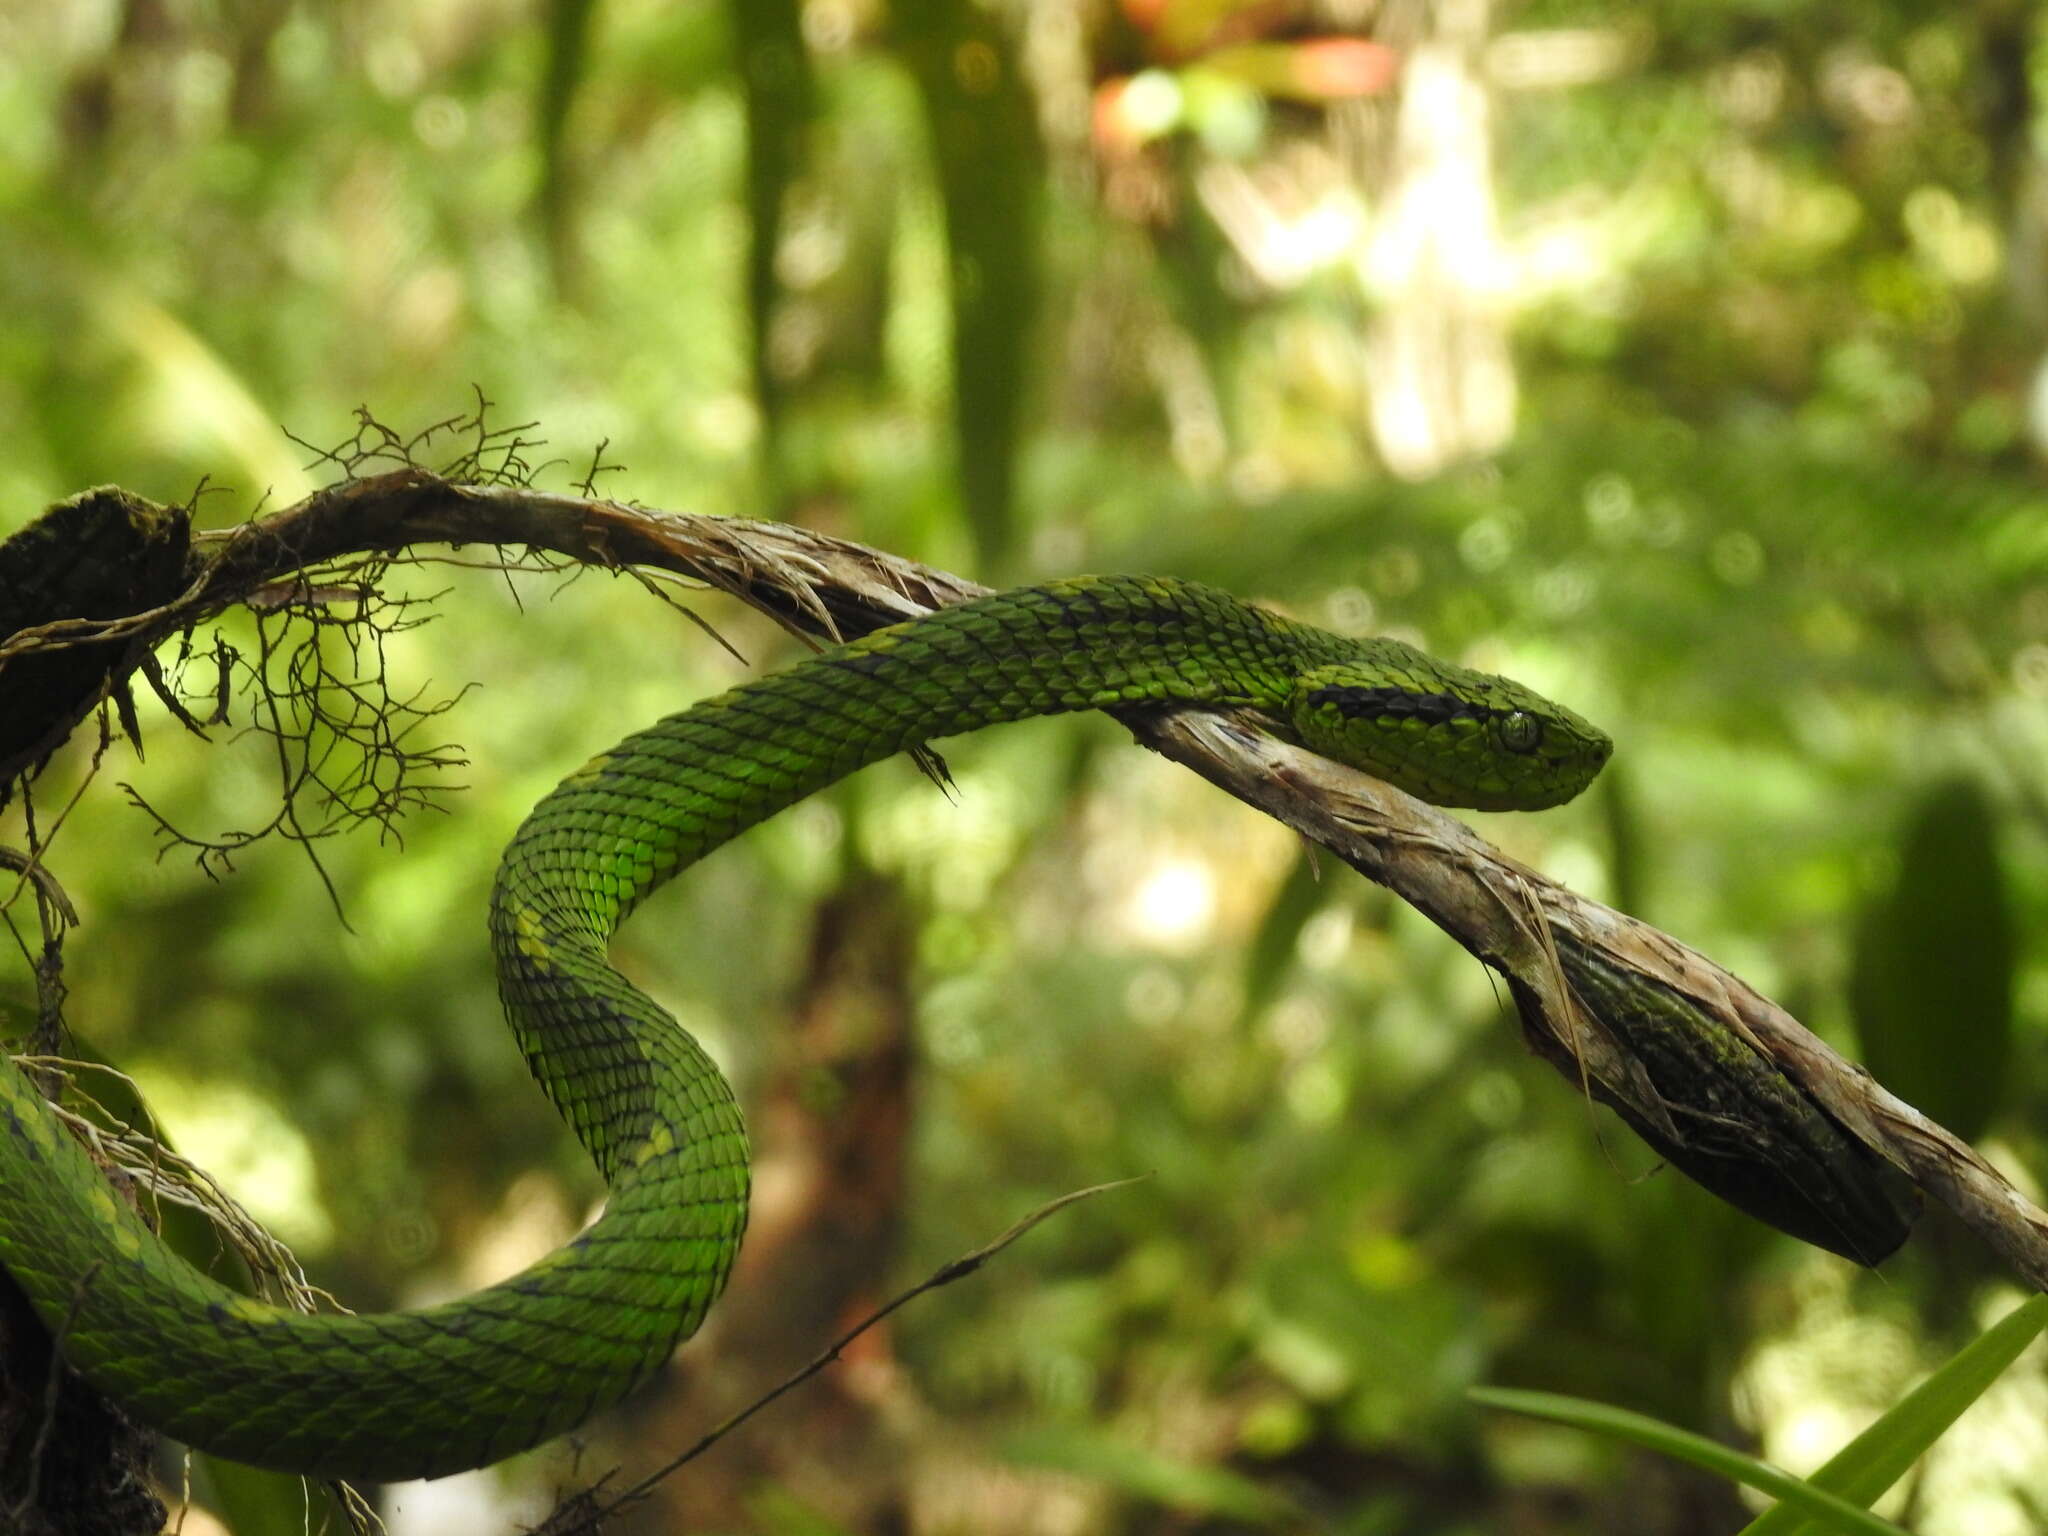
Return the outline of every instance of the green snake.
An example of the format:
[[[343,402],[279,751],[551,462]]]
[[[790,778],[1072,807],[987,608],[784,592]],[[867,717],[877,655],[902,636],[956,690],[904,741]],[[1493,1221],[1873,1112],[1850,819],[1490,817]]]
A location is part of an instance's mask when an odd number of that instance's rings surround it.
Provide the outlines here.
[[[1083,577],[995,594],[869,634],[671,716],[592,760],[540,801],[504,853],[490,903],[490,927],[502,1001],[529,1065],[609,1182],[609,1204],[594,1225],[517,1276],[461,1299],[406,1313],[302,1315],[228,1290],[170,1252],[122,1200],[16,1067],[0,1069],[0,1262],[27,1293],[74,1368],[145,1422],[212,1454],[301,1474],[383,1480],[438,1476],[488,1464],[571,1429],[648,1378],[701,1323],[727,1277],[746,1225],[749,1152],[734,1092],[695,1040],[607,963],[606,941],[635,906],[680,870],[747,829],[865,765],[928,741],[1005,721],[1091,708],[1184,703],[1251,708],[1280,735],[1443,806],[1531,810],[1564,802],[1590,783],[1611,750],[1602,732],[1516,683],[1446,664],[1393,639],[1344,639],[1184,581],[1144,577]]]

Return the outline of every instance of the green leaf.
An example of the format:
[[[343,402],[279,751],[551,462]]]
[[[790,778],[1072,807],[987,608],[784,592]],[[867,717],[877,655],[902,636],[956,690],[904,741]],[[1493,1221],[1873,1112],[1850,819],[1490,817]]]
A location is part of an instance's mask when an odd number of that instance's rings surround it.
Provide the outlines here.
[[[1482,1405],[1553,1421],[1645,1447],[1754,1488],[1817,1517],[1826,1528],[1859,1536],[1909,1536],[1903,1529],[1789,1473],[1700,1436],[1641,1414],[1591,1401],[1554,1394],[1495,1388],[1470,1388],[1469,1397]]]
[[[2048,1296],[2035,1296],[1994,1325],[1903,1398],[1807,1479],[1808,1484],[1867,1507],[1883,1494],[2019,1356],[2048,1325]],[[1782,1503],[1745,1528],[1741,1536],[1791,1536],[1816,1529],[1803,1511]]]
[[[1271,1001],[1294,964],[1299,937],[1307,923],[1323,905],[1327,896],[1313,853],[1304,846],[1290,872],[1277,890],[1248,948],[1245,964],[1243,1016],[1250,1021]]]
[[[1888,1088],[1968,1141],[1982,1132],[2001,1103],[2010,1081],[2015,953],[2014,923],[2002,873],[1992,804],[1974,781],[1959,779],[1936,785],[1914,807],[1904,832],[1895,888],[1863,911],[1857,929],[1850,995],[1864,1062]]]

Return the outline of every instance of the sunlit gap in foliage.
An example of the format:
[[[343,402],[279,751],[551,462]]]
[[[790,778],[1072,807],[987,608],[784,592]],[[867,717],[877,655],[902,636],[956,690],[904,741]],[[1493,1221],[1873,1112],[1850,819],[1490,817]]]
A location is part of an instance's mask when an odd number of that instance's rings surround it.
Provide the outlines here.
[[[1158,860],[1131,885],[1120,912],[1118,925],[1147,946],[1170,952],[1190,952],[1210,938],[1217,910],[1216,877],[1211,863],[1191,857],[1168,857]]]
[[[1852,1276],[1838,1265],[1809,1258],[1790,1282],[1786,1296],[1793,1310],[1782,1329],[1753,1348],[1733,1381],[1734,1404],[1756,1434],[1762,1457],[1801,1476],[1810,1475],[1942,1362],[1917,1333],[1909,1310],[1875,1311],[1852,1291]],[[1923,1536],[2029,1536],[2041,1528],[2034,1514],[2048,1499],[2048,1375],[2038,1343],[1927,1451],[1916,1473],[1876,1502],[1875,1512],[1895,1520],[1911,1518]],[[1987,1328],[2012,1309],[2017,1299],[2009,1289],[1988,1292],[1977,1306],[1977,1323]]]
[[[255,1218],[303,1254],[320,1252],[334,1241],[333,1224],[321,1199],[315,1160],[307,1140],[272,1100],[234,1082],[216,1079],[201,1080],[149,1066],[137,1066],[133,1075],[177,1147],[231,1190]]]

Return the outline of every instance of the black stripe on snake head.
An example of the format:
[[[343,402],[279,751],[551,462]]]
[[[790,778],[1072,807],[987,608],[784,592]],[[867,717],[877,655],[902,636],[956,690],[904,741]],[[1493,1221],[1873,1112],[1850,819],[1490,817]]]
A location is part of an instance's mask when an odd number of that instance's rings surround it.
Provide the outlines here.
[[[1334,705],[1345,718],[1415,718],[1433,725],[1458,720],[1484,720],[1496,713],[1488,707],[1444,693],[1418,692],[1398,687],[1362,687],[1334,686],[1317,689],[1308,696],[1309,705]]]

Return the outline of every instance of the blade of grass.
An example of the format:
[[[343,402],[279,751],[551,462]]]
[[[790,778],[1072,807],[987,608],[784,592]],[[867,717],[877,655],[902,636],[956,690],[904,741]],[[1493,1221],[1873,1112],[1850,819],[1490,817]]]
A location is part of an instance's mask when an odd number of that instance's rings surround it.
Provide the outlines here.
[[[1481,1405],[1537,1417],[1637,1444],[1754,1488],[1821,1519],[1829,1528],[1855,1536],[1909,1536],[1902,1528],[1881,1519],[1838,1496],[1812,1486],[1786,1472],[1702,1437],[1644,1415],[1603,1404],[1554,1394],[1494,1388],[1472,1388],[1467,1395]]]
[[[1995,1324],[1905,1396],[1805,1481],[1857,1504],[1867,1506],[1889,1489],[2048,1325],[2048,1296],[2033,1297]],[[1804,1511],[1782,1503],[1747,1526],[1740,1536],[1791,1536],[1814,1529]]]

